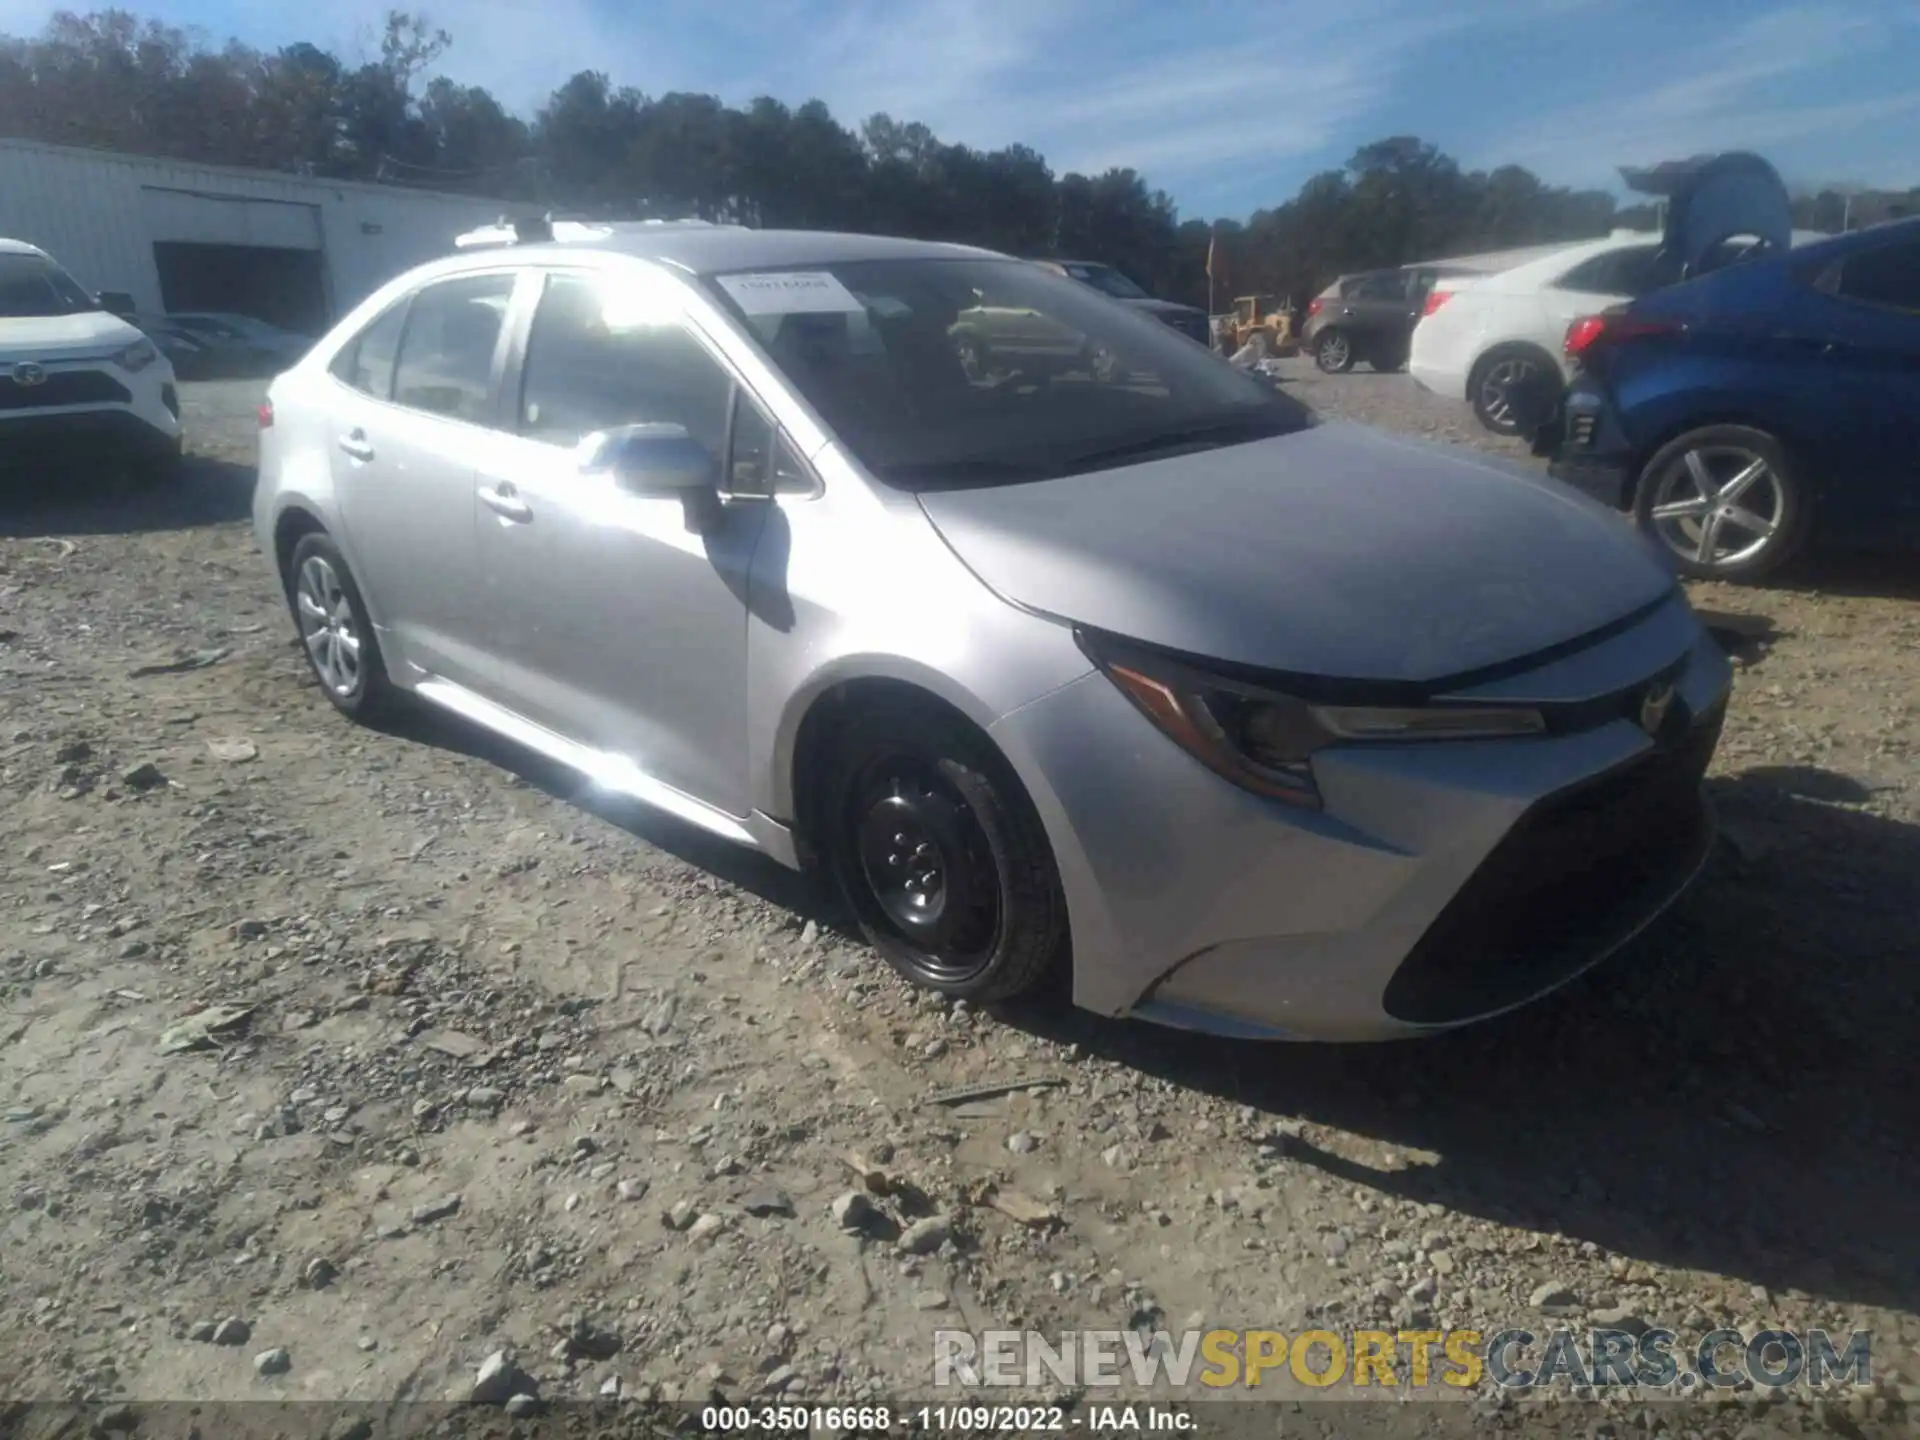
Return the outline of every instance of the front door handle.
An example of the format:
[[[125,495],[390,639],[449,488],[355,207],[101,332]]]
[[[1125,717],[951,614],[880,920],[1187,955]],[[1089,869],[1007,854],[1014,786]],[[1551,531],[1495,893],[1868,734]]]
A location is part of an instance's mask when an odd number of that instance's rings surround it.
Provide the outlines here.
[[[367,439],[364,430],[354,429],[339,439],[338,444],[341,451],[353,459],[364,463],[372,461],[375,456],[375,449]]]
[[[502,481],[490,486],[483,486],[478,493],[481,501],[497,514],[512,522],[525,523],[532,519],[532,510],[518,495],[512,483]]]

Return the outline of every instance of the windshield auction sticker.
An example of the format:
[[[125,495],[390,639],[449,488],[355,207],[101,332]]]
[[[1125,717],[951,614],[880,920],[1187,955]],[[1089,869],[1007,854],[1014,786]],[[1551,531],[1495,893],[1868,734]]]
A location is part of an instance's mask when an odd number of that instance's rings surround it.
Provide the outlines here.
[[[748,316],[804,313],[861,313],[865,307],[837,278],[827,272],[775,272],[718,276],[718,283]]]

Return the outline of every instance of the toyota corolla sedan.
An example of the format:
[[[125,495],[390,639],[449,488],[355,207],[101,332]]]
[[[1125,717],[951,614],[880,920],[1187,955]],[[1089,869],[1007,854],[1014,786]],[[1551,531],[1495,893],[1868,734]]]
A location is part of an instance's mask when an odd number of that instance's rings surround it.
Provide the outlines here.
[[[1014,997],[1064,970],[1076,1002],[1095,1011],[1234,1036],[1349,1040],[1420,1034],[1501,1012],[1549,991],[1628,940],[1688,887],[1712,840],[1700,782],[1719,735],[1730,672],[1654,549],[1591,501],[1528,474],[1315,417],[1172,331],[1044,268],[978,249],[902,240],[681,225],[497,228],[381,289],[274,383],[265,407],[255,521],[325,695],[362,720],[405,697],[443,708],[714,834],[830,876],[876,949],[909,980],[977,1003]],[[955,324],[984,308],[1034,314],[1107,363],[965,365]]]

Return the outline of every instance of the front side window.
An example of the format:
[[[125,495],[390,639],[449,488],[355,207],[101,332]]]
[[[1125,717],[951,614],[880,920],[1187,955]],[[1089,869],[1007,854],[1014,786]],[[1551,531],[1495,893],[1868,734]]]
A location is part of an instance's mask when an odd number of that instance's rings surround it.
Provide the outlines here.
[[[362,393],[384,400],[392,398],[395,363],[407,314],[407,303],[403,300],[386,310],[338,353],[330,368],[335,377]]]
[[[492,366],[513,286],[513,275],[498,273],[456,278],[430,284],[416,294],[410,304],[394,370],[393,399],[399,405],[475,424],[488,424]]]
[[[523,376],[518,429],[526,436],[556,445],[573,445],[592,432],[641,423],[676,423],[717,456],[724,453],[732,379],[679,318],[661,314],[652,307],[629,304],[615,283],[584,275],[550,276],[532,324]]]
[[[1920,240],[1879,247],[1850,256],[1842,263],[1837,291],[1842,297],[1883,308],[1920,314]]]
[[[735,405],[729,450],[729,493],[738,496],[767,496],[810,492],[814,484],[812,475],[799,460],[785,434],[750,395],[741,390]]]
[[[97,308],[93,298],[57,264],[40,254],[8,252],[0,254],[0,318],[50,318],[89,311]]]
[[[1235,370],[1156,319],[1113,304],[1083,284],[1018,261],[945,257],[855,261],[800,270],[740,272],[707,277],[705,283],[851,452],[877,479],[909,489],[1015,482],[1133,462],[1176,448],[1202,449],[1305,428],[1312,414],[1269,383]]]

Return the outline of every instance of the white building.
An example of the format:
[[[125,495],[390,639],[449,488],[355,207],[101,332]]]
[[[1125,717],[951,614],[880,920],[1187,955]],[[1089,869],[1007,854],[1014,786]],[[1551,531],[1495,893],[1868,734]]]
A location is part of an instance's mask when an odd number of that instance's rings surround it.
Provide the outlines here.
[[[408,267],[451,252],[456,234],[497,220],[509,208],[501,201],[0,139],[0,237],[24,240],[49,252],[89,290],[130,293],[141,313],[202,310],[249,314],[304,333],[318,333],[385,281]]]

